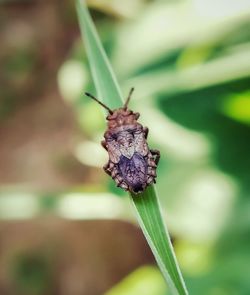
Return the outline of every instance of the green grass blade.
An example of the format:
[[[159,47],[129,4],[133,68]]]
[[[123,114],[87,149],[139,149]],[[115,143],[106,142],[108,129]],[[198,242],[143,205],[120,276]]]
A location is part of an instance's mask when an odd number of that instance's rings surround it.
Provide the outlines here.
[[[106,104],[112,109],[122,106],[122,98],[120,90],[115,76],[112,70],[109,62],[99,39],[95,28],[91,18],[86,7],[85,1],[77,1],[77,9],[81,32],[83,39],[84,39],[91,71],[94,82],[97,92],[97,97]]]
[[[155,186],[152,185],[143,193],[140,196],[132,194],[131,195],[136,212],[138,221],[157,262],[162,273],[167,282],[170,289],[173,290],[173,294],[188,294],[183,278],[178,265],[170,239],[168,232],[163,220]]]
[[[150,186],[145,192],[139,195],[135,195],[131,194],[131,198],[135,207],[137,213],[138,221],[141,227],[149,245],[161,270],[163,275],[167,282],[172,294],[188,294],[187,290],[178,265],[170,240],[169,235],[163,221],[157,195],[154,186]],[[122,105],[122,99],[120,90],[114,74],[109,63],[106,55],[103,49],[92,21],[84,2],[85,1],[77,0],[77,9],[81,32],[84,39],[91,70],[93,78],[99,99],[111,108],[116,108]]]

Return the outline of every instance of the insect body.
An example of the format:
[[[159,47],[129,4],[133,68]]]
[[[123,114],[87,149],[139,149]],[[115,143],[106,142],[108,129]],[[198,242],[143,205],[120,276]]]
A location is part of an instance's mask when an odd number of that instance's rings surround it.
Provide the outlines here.
[[[157,150],[150,150],[147,143],[148,128],[143,126],[139,123],[137,121],[140,115],[127,108],[131,96],[134,89],[132,88],[126,101],[123,107],[118,109],[112,110],[105,105],[89,93],[84,93],[88,96],[92,98],[108,110],[109,114],[106,118],[107,120],[108,128],[104,135],[105,139],[101,142],[103,147],[108,151],[109,157],[108,163],[103,167],[106,173],[112,177],[118,186],[127,191],[135,193],[140,193],[144,191],[146,187],[154,182],[155,184],[157,164],[160,158],[160,152]]]

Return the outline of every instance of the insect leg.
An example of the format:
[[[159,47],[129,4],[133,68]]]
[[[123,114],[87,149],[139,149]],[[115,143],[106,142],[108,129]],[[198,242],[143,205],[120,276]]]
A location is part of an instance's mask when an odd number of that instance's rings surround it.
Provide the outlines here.
[[[103,168],[104,170],[108,175],[112,177],[112,179],[116,182],[117,186],[122,188],[123,189],[127,191],[129,188],[129,186],[125,183],[123,179],[119,174],[118,168],[117,167],[113,162],[109,161],[109,162],[105,164]]]
[[[147,183],[149,186],[152,182],[156,183],[155,177],[154,177],[151,175],[147,175]]]
[[[112,163],[114,166],[112,167],[111,176],[114,180],[116,182],[117,186],[122,188],[123,189],[127,191],[129,188],[129,186],[125,183],[123,179],[120,175],[117,166]]]
[[[147,173],[147,183],[149,184],[153,182],[156,183],[156,180],[155,180],[157,176],[156,173],[156,168],[154,167],[150,167],[149,165]]]
[[[107,145],[105,140],[102,140],[101,143],[101,144],[107,151]]]
[[[110,176],[111,176],[110,165],[110,161],[104,165],[103,168],[106,173]]]
[[[156,183],[156,182],[155,178],[157,177],[156,172],[156,168],[157,166],[156,161],[153,155],[150,150],[150,152],[147,157],[147,162],[148,166],[147,173],[147,184],[151,184],[152,182]]]
[[[146,139],[147,139],[149,130],[147,127],[143,127],[143,131],[145,138]]]
[[[136,121],[137,119],[138,121],[138,119],[140,116],[141,115],[137,112],[135,113],[134,113]]]
[[[121,181],[117,178],[114,178],[115,181],[118,187],[120,187],[126,191],[130,190],[129,189],[128,185],[123,181]]]
[[[152,149],[154,150],[150,150],[150,152],[151,152],[154,157],[155,155],[155,164],[157,165],[159,161],[160,157],[160,151],[158,150]]]

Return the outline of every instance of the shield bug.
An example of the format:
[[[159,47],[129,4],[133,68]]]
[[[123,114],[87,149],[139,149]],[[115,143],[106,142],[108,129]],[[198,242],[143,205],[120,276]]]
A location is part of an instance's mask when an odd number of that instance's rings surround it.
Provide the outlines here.
[[[156,182],[156,170],[160,157],[160,151],[149,149],[147,142],[148,128],[143,126],[137,122],[140,114],[128,109],[128,104],[134,89],[133,87],[129,93],[124,105],[120,108],[112,110],[92,95],[88,93],[84,93],[96,101],[108,111],[107,122],[107,129],[104,135],[104,139],[101,143],[102,145],[107,151],[109,155],[109,161],[103,168],[105,172],[113,178],[117,185],[126,191],[137,193],[143,192],[148,185]]]

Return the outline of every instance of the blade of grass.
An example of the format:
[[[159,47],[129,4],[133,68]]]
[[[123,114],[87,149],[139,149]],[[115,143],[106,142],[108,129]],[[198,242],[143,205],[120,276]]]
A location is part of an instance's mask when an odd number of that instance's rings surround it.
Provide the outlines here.
[[[154,186],[150,186],[145,192],[139,195],[135,195],[131,194],[131,198],[137,213],[137,218],[149,245],[161,270],[163,275],[166,280],[169,287],[173,294],[188,294],[185,284],[183,279],[173,250],[168,232],[164,224],[156,191]],[[103,49],[85,3],[83,0],[77,0],[77,9],[81,32],[84,39],[91,70],[93,78],[99,99],[113,109],[122,105],[122,99],[120,90],[117,82],[106,55]]]
[[[95,28],[93,24],[87,9],[85,5],[85,1],[77,1],[77,6],[78,16],[81,32],[84,39],[88,57],[91,72],[97,92],[97,97],[105,103],[112,109],[120,107],[122,103],[121,94],[116,78],[111,68],[110,64],[102,46]]]
[[[177,262],[171,242],[169,234],[163,220],[161,209],[158,199],[157,193],[154,185],[151,185],[146,191],[139,196],[137,195],[131,194],[132,201],[137,213],[137,218],[139,223],[156,260],[161,271],[168,284],[169,288],[172,290],[173,294],[188,294],[184,281]]]

